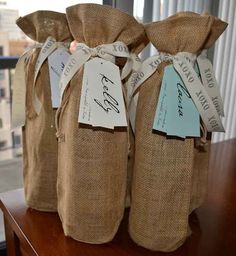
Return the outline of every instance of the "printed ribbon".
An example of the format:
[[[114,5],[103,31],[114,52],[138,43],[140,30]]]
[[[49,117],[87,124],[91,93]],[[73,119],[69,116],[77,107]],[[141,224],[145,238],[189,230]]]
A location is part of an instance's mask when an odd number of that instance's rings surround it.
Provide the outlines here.
[[[209,132],[224,132],[224,128],[219,115],[210,97],[207,92],[206,87],[203,86],[194,69],[192,65],[186,60],[185,56],[189,56],[189,53],[179,53],[173,57],[173,63],[174,67],[181,77],[195,105],[198,110],[201,117],[206,127]]]
[[[36,93],[35,87],[36,83],[39,73],[41,67],[46,60],[56,49],[60,47],[67,48],[69,47],[69,43],[62,42],[58,42],[52,37],[48,37],[44,44],[43,45],[36,62],[35,69],[33,87],[33,94],[32,92],[33,98],[33,105],[36,112],[39,115],[40,112],[42,107],[42,104],[39,99]]]
[[[15,72],[13,80],[13,88],[12,109],[12,114],[11,129],[15,129],[24,125],[25,123],[25,117],[26,91],[25,70],[25,63],[29,57],[33,49],[42,48],[43,44],[39,43],[37,43],[27,49],[20,57],[17,63],[15,68]]]
[[[139,60],[136,55],[129,53],[128,47],[122,42],[117,41],[113,43],[100,45],[94,48],[89,48],[86,44],[78,43],[77,46],[76,51],[70,56],[68,61],[63,70],[60,80],[60,101],[62,100],[63,94],[67,86],[72,78],[75,74],[91,57],[95,57],[97,56],[106,60],[110,61],[114,63],[115,61],[115,57],[123,57],[128,59],[121,73],[121,81],[125,78],[130,74],[133,69],[138,70],[141,64]]]
[[[203,121],[206,126],[207,130],[211,132],[216,131],[220,132],[225,131],[219,116],[220,112],[221,111],[217,112],[216,104],[213,104],[213,99],[221,99],[220,95],[215,82],[212,90],[206,89],[207,85],[203,78],[203,86],[193,67],[197,55],[185,52],[181,52],[174,56],[169,54],[161,53],[155,56],[149,58],[143,62],[141,67],[139,71],[133,74],[130,78],[128,82],[129,92],[129,111],[130,119],[133,131],[135,131],[135,121],[138,97],[137,91],[144,81],[148,79],[157,69],[160,63],[164,61],[172,61],[174,66],[174,67],[181,77],[193,100],[201,116]],[[212,66],[209,60],[206,61],[206,56],[198,56],[198,63],[200,72],[203,77],[202,72],[204,72],[206,66],[212,70],[211,74],[213,74]],[[218,106],[223,106],[223,103],[218,104],[219,100],[217,103]],[[202,62],[206,65],[202,68]]]
[[[220,94],[220,89],[216,80],[212,65],[210,61],[207,57],[207,51],[205,50],[197,57],[197,61],[201,77],[202,82],[209,96],[210,96],[213,103],[214,104],[217,111],[220,116],[224,116],[224,112],[223,101]]]

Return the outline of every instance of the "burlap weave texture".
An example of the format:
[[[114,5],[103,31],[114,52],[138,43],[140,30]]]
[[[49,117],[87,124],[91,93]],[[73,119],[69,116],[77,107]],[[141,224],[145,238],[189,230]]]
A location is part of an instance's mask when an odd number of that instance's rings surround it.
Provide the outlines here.
[[[42,104],[42,108],[39,115],[36,114],[32,102],[33,97],[32,92],[35,65],[40,49],[35,49],[30,56],[28,61],[25,66],[26,86],[26,122],[23,128],[23,162],[24,184],[26,201],[28,206],[35,209],[43,211],[57,211],[57,193],[56,189],[57,175],[57,145],[55,125],[55,111],[52,107],[50,86],[48,68],[48,63],[46,60],[41,68],[40,72],[35,85],[36,92]],[[65,14],[49,11],[38,11],[17,19],[16,23],[21,28],[23,32],[33,40],[42,43],[46,41],[47,37],[52,36],[58,41],[71,41],[71,36]]]
[[[141,85],[137,109],[135,147],[135,161],[133,178],[132,183],[132,199],[129,223],[129,231],[132,238],[135,242],[151,250],[168,251],[173,251],[181,245],[189,234],[188,219],[190,211],[198,206],[202,202],[206,184],[208,152],[199,152],[194,146],[194,139],[190,138],[183,140],[173,137],[166,137],[163,133],[152,131],[153,123],[164,70],[167,63],[162,63],[154,74]],[[146,25],[146,32],[148,37],[153,44],[159,51],[169,53],[174,55],[179,52],[187,52],[199,54],[202,49],[209,48],[221,34],[225,28],[225,23],[209,15],[201,15],[189,12],[183,12],[172,16],[163,21],[153,23]]]
[[[93,128],[88,125],[83,125],[78,123],[78,117],[83,74],[83,68],[81,68],[72,79],[63,96],[61,107],[58,111],[59,123],[59,130],[58,134],[59,140],[58,193],[58,197],[59,205],[58,209],[65,234],[72,237],[77,240],[85,242],[98,244],[110,241],[114,237],[124,213],[127,172],[128,144],[127,128],[125,127],[112,130],[101,128]],[[106,6],[102,6],[94,4],[82,4],[67,8],[67,17],[71,31],[76,41],[80,43],[84,43],[90,47],[95,47],[102,44],[106,44],[118,41],[122,41],[128,46],[131,51],[139,52],[143,49],[145,35],[143,26],[137,23],[134,18],[116,9]]]

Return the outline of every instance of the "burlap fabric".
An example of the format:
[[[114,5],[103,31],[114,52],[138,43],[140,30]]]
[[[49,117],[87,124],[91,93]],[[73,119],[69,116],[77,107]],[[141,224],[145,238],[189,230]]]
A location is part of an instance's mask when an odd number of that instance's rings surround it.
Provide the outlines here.
[[[200,139],[195,139],[194,156],[194,165],[192,181],[192,187],[190,207],[190,212],[202,205],[205,199],[207,194],[208,174],[209,157],[210,153],[211,141],[211,136],[212,135],[208,134],[206,144],[202,144]],[[223,22],[215,17],[212,24],[210,33],[205,42],[203,48],[208,50],[212,46],[221,34],[223,33],[227,26],[227,23]]]
[[[138,244],[152,250],[167,251],[173,251],[183,243],[190,232],[188,225],[188,217],[191,206],[195,207],[198,200],[194,199],[195,203],[191,202],[192,194],[202,194],[202,190],[201,186],[206,186],[205,181],[199,179],[203,172],[206,177],[207,167],[208,153],[198,152],[198,149],[194,149],[194,139],[190,138],[183,140],[173,137],[167,137],[163,134],[158,132],[154,132],[152,128],[164,70],[167,63],[162,63],[154,74],[148,79],[144,83],[141,87],[137,110],[136,126],[135,149],[135,158],[134,173],[132,183],[132,199],[129,223],[129,232],[133,240]],[[149,39],[159,51],[174,54],[183,51],[193,53],[199,53],[204,48],[209,48],[223,31],[225,27],[225,23],[209,15],[200,15],[188,12],[177,14],[163,21],[153,23],[146,25],[146,32]],[[195,177],[194,182],[191,178]],[[199,184],[193,186],[193,183]]]
[[[42,66],[36,84],[36,92],[42,104],[42,108],[39,115],[35,113],[32,101],[33,97],[32,92],[35,65],[40,49],[35,49],[31,55],[25,67],[26,83],[26,122],[23,128],[23,162],[24,184],[26,201],[28,206],[35,209],[45,211],[57,211],[57,194],[56,190],[57,170],[57,145],[55,125],[55,110],[52,109],[51,94],[47,60]],[[71,37],[68,26],[65,14],[48,11],[37,11],[18,19],[16,23],[22,29],[25,34],[35,41],[44,43],[48,36],[52,36],[58,41],[70,41]]]
[[[112,130],[100,128],[93,128],[88,125],[82,125],[78,123],[78,117],[83,74],[83,68],[81,68],[72,79],[68,87],[63,96],[61,107],[58,111],[59,126],[58,135],[59,145],[58,180],[58,211],[63,225],[64,233],[80,241],[98,244],[110,241],[114,237],[124,213],[127,172],[128,144],[127,128],[116,128]],[[143,48],[145,35],[143,26],[137,22],[134,18],[118,10],[110,7],[93,4],[82,4],[67,8],[67,17],[71,31],[77,42],[86,44],[90,47],[95,47],[99,45],[120,41],[124,42],[132,51],[139,51]]]

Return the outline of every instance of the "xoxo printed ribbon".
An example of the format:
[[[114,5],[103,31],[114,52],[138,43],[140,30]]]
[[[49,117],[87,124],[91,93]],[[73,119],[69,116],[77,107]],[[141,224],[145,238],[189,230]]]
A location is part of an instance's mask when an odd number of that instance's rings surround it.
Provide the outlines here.
[[[113,43],[100,45],[94,48],[89,48],[86,44],[80,43],[77,44],[77,48],[75,52],[71,55],[63,70],[60,80],[60,100],[62,100],[63,94],[67,86],[72,78],[75,74],[91,57],[95,57],[97,56],[105,60],[110,61],[113,63],[115,62],[115,57],[120,57],[127,58],[126,64],[122,70],[121,75],[121,81],[128,76],[134,68],[138,69],[140,62],[136,55],[129,53],[128,47],[122,42],[117,41]]]
[[[201,55],[197,58],[195,54],[181,52],[174,56],[169,54],[161,53],[155,56],[149,58],[143,62],[139,71],[132,74],[127,84],[129,95],[128,93],[129,111],[130,120],[133,131],[135,131],[135,121],[138,98],[138,89],[143,83],[146,80],[156,71],[160,63],[164,61],[169,61],[173,62],[174,67],[181,77],[202,118],[202,119],[206,126],[208,131],[212,132],[214,131],[223,132],[224,128],[220,119],[219,115],[222,115],[223,111],[223,105],[219,90],[216,85],[215,79],[211,63],[204,55]],[[193,68],[196,58],[197,60],[201,75],[203,78],[203,85]],[[206,71],[210,70],[211,74],[211,79]],[[207,85],[211,82],[210,86]],[[190,75],[192,79],[189,79]],[[208,79],[208,81],[204,80]]]

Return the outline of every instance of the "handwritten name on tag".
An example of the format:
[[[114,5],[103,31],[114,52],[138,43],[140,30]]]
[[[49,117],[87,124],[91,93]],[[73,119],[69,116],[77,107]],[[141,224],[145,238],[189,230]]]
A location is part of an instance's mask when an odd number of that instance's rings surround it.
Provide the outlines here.
[[[197,110],[188,92],[181,79],[174,69],[173,65],[170,65],[165,68],[161,90],[158,103],[157,108],[153,129],[164,132],[168,135],[177,136],[183,138],[190,136],[193,137],[200,137],[200,118]]]
[[[67,63],[68,59],[70,55],[66,48],[59,48],[53,52],[48,58],[49,71],[50,85],[51,89],[51,93],[52,107],[54,108],[58,108],[60,105],[60,88],[59,84],[61,75],[66,63]]]
[[[167,104],[168,108],[167,125],[168,123],[167,130],[167,135],[176,135],[184,138],[188,136],[195,137],[200,137],[200,119],[199,114],[193,102],[189,93],[178,74],[177,74],[172,64],[165,69],[167,80],[168,88],[167,94],[168,96],[168,100]]]
[[[111,129],[114,129],[114,127],[127,126],[126,112],[122,90],[122,87],[119,68],[114,64],[108,61],[104,60],[100,58],[94,58],[86,63],[84,67],[84,74],[83,79],[79,113],[79,117],[78,122],[88,124],[97,127],[103,127]]]

